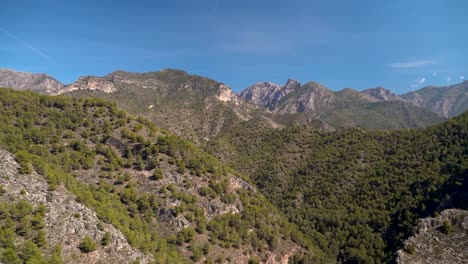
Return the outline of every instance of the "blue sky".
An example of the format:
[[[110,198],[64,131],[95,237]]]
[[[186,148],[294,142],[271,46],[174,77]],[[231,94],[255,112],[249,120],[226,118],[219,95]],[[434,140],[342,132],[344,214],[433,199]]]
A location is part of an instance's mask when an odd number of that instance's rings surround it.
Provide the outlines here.
[[[311,80],[322,83],[334,90],[350,87],[360,90],[372,87],[383,86],[401,94],[428,85],[444,85],[458,83],[468,77],[468,1],[442,0],[369,1],[303,0],[239,0],[107,1],[52,1],[48,0],[34,1],[15,0],[3,2],[0,11],[0,68],[9,68],[21,71],[47,73],[65,83],[72,82],[82,75],[104,75],[116,70],[141,72],[154,71],[166,68],[179,68],[194,74],[206,76],[228,84],[236,92],[255,82],[270,81],[282,84],[290,77],[305,82]]]

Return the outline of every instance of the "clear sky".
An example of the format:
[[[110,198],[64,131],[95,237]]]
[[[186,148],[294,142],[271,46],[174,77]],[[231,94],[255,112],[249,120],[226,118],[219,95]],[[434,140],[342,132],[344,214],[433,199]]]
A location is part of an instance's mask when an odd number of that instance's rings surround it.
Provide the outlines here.
[[[166,68],[179,68],[194,74],[206,76],[228,84],[233,90],[238,91],[255,82],[270,81],[282,84],[290,77],[303,82],[311,80],[319,82],[334,90],[350,87],[360,90],[372,87],[383,86],[401,94],[428,85],[444,85],[458,83],[468,77],[468,0],[394,0],[390,1],[336,0],[196,0],[134,1],[83,0],[75,1],[53,0],[2,1],[0,9],[0,68],[9,68],[20,71],[48,73],[62,82],[69,83],[84,75],[104,75],[116,70],[141,72],[154,71]]]

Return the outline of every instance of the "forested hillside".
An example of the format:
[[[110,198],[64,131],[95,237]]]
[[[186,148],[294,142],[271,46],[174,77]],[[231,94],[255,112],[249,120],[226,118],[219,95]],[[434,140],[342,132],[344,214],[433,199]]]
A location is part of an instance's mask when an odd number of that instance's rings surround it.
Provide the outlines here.
[[[102,77],[95,77],[89,76],[83,77],[62,89],[59,93],[77,97],[96,97],[116,102],[119,107],[132,114],[144,116],[149,120],[173,133],[197,143],[203,141],[231,128],[246,119],[252,118],[255,114],[255,110],[237,97],[228,86],[214,80],[205,77],[189,74],[181,70],[167,69],[156,72],[136,73],[117,71]]]
[[[115,104],[98,99],[79,99],[61,96],[51,97],[26,91],[20,92],[0,88],[0,146],[15,154],[19,167],[15,180],[21,183],[36,172],[46,178],[50,191],[64,188],[75,196],[75,200],[94,210],[101,222],[99,227],[85,225],[86,228],[98,228],[110,224],[122,232],[130,245],[145,254],[145,259],[152,259],[156,263],[179,263],[203,261],[207,263],[233,261],[271,261],[281,264],[294,254],[294,259],[307,259],[317,261],[330,259],[295,227],[288,222],[250,183],[248,178],[239,174],[185,140],[161,130],[145,119],[133,117],[116,108]],[[89,237],[75,237],[83,240],[73,252],[61,250],[59,244],[54,252],[46,247],[43,238],[61,234],[44,234],[39,224],[44,214],[54,210],[53,208],[32,207],[26,203],[13,203],[7,201],[2,206],[1,222],[5,235],[0,237],[0,253],[3,260],[14,259],[19,263],[29,261],[28,254],[35,254],[36,263],[46,263],[46,259],[56,258],[60,263],[60,253],[65,263],[78,263],[88,254],[110,250],[107,244],[110,238],[103,236],[101,242]],[[94,261],[106,262],[102,254],[93,254]],[[21,226],[32,227],[33,231],[23,232]],[[1,189],[7,196],[11,190]]]
[[[468,112],[441,124],[424,129],[420,129],[380,132],[372,132],[361,129],[346,129],[328,132],[297,126],[277,131],[250,121],[242,127],[208,142],[206,148],[236,169],[250,176],[270,202],[277,206],[308,236],[318,241],[323,249],[329,249],[337,260],[347,263],[370,263],[391,262],[402,241],[410,235],[418,218],[429,216],[445,208],[468,208]]]

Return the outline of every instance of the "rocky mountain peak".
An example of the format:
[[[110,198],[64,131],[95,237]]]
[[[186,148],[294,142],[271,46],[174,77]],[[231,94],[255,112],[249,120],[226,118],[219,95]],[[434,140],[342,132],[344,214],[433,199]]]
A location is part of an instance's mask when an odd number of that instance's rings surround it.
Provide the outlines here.
[[[41,93],[47,94],[51,94],[63,88],[63,84],[46,74],[38,73],[40,74],[29,73],[16,71],[8,69],[0,69],[0,87],[13,88],[13,89],[24,90],[29,89]]]
[[[283,87],[283,90],[286,92],[284,93],[288,93],[297,89],[301,86],[301,83],[297,80],[293,79],[289,78],[286,83]]]
[[[301,84],[297,80],[289,78],[283,86],[270,82],[260,82],[250,86],[240,93],[239,97],[251,103],[265,107],[271,111],[275,109],[279,101],[286,95],[300,88]]]
[[[270,82],[260,82],[250,86],[240,93],[239,97],[243,99],[248,102],[268,108],[271,110],[283,95],[282,87],[277,84]]]

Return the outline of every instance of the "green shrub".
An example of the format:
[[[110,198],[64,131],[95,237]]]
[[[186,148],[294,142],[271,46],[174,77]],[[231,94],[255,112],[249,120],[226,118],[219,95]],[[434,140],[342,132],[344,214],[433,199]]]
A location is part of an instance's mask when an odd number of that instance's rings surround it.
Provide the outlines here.
[[[85,237],[78,246],[80,250],[84,253],[88,253],[96,250],[96,244],[93,240],[89,235],[86,235]]]
[[[111,237],[111,236],[110,232],[105,232],[105,233],[102,238],[101,241],[101,246],[107,246],[109,244]]]
[[[440,228],[441,232],[445,234],[448,234],[452,232],[453,228],[451,224],[451,223],[446,220],[444,220],[442,226]]]
[[[407,246],[406,244],[405,251],[410,254],[414,254],[416,251],[415,247],[413,246],[415,245],[409,244]]]

